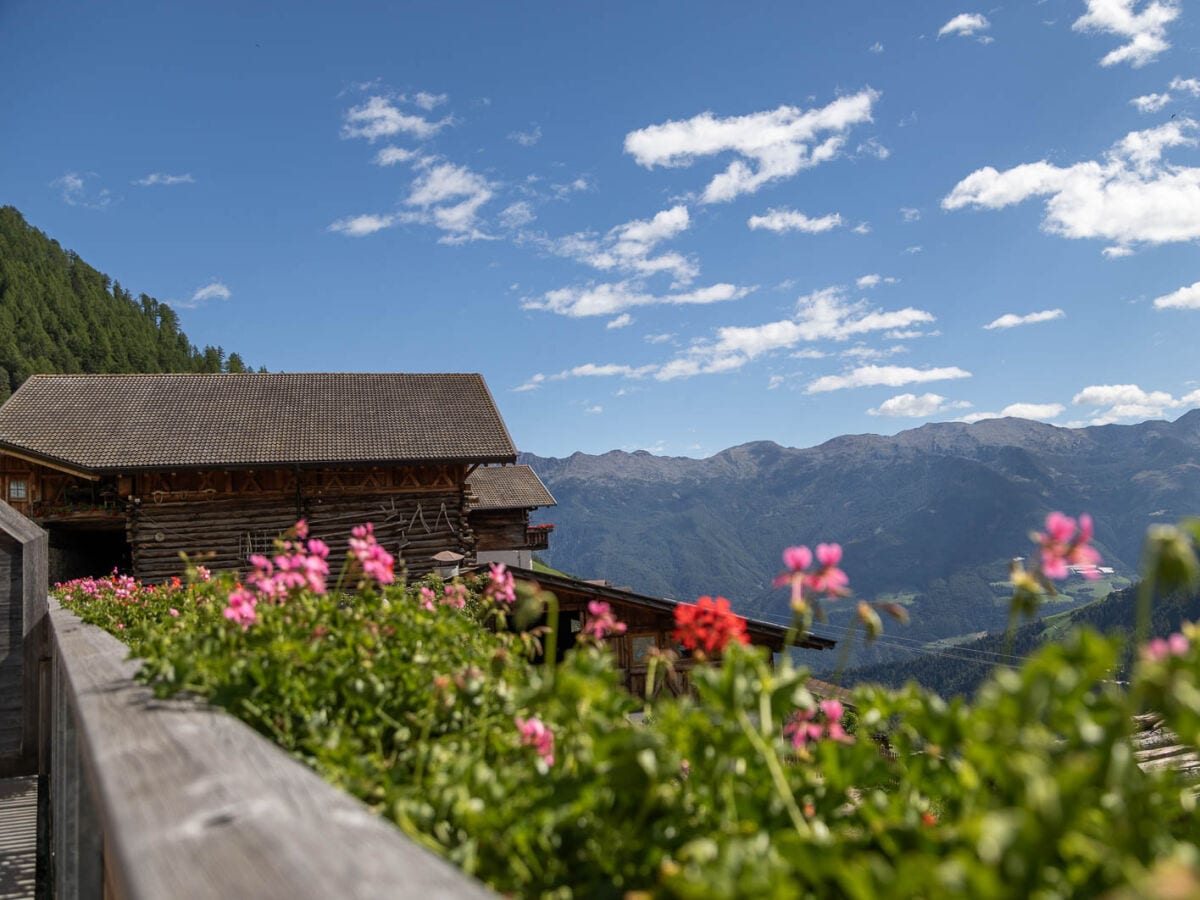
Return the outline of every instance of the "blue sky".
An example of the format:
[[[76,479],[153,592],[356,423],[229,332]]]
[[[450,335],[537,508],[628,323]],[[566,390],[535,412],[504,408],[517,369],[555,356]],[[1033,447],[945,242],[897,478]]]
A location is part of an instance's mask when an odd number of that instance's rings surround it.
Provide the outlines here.
[[[0,67],[10,88],[0,96],[0,200],[130,289],[176,304],[193,341],[219,344],[275,371],[482,371],[520,447],[547,456],[628,448],[695,457],[758,438],[803,447],[842,433],[891,433],[929,421],[1012,413],[1064,425],[1174,418],[1200,402],[1196,349],[1200,328],[1200,31],[1194,2],[1063,0],[985,6],[969,2],[734,4],[47,3],[0,2]]]

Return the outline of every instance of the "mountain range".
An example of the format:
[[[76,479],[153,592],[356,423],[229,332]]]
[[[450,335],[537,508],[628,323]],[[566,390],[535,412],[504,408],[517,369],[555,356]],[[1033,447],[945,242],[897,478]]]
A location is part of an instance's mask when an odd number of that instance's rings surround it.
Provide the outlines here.
[[[1116,576],[1102,587],[1125,585],[1135,575],[1146,527],[1200,513],[1200,409],[1174,420],[1070,429],[1016,418],[927,425],[891,436],[845,435],[811,448],[788,448],[766,441],[743,444],[704,459],[661,457],[642,451],[550,458],[522,454],[555,495],[558,507],[542,511],[541,519],[557,524],[545,562],[583,577],[605,578],[638,591],[690,601],[703,594],[728,596],[743,613],[781,621],[789,616],[786,592],[770,588],[785,546],[835,541],[844,547],[843,564],[857,598],[905,603],[912,624],[888,626],[902,642],[918,643],[1005,627],[1008,560],[1030,553],[1030,536],[1051,510],[1091,514],[1096,521],[1096,545]],[[1056,610],[1099,598],[1095,589],[1076,578]],[[827,603],[833,636],[846,626],[851,603]],[[882,647],[867,653],[856,651],[854,662],[865,663],[896,655]]]

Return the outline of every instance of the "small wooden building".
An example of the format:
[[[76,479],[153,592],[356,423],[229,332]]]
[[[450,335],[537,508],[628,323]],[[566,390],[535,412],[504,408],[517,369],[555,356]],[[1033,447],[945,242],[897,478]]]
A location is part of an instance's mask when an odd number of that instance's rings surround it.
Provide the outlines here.
[[[42,620],[45,613],[47,589],[47,537],[44,531],[0,500],[0,778],[37,772],[37,738],[40,661],[42,657]]]
[[[511,569],[515,578],[536,583],[557,597],[560,611],[558,651],[560,655],[575,644],[579,633],[588,619],[588,603],[600,600],[609,604],[615,617],[628,626],[625,634],[609,638],[607,642],[614,653],[628,689],[636,696],[644,696],[649,660],[654,651],[672,650],[678,654],[671,674],[664,674],[657,689],[679,694],[687,690],[687,673],[695,663],[690,654],[673,640],[675,607],[679,605],[677,601],[643,595],[605,584],[529,570]],[[783,652],[787,628],[774,623],[747,618],[747,630],[752,644],[769,648],[773,652]],[[795,645],[807,649],[832,649],[837,641],[807,633]]]
[[[433,568],[432,555],[449,550],[474,560],[477,540],[468,519],[467,480],[475,466],[515,462],[516,450],[486,384],[478,374],[247,374],[205,375],[85,375],[33,376],[0,409],[0,496],[51,533],[52,579],[99,573],[119,566],[152,583],[180,573],[180,551],[195,556],[211,552],[208,564],[218,569],[241,568],[250,553],[271,549],[273,539],[300,518],[307,519],[314,535],[330,542],[335,558],[344,552],[350,527],[372,521],[379,541],[418,576]]]
[[[547,549],[552,525],[530,525],[530,515],[534,509],[556,505],[556,501],[532,469],[526,465],[481,467],[474,470],[468,478],[470,493],[468,498],[469,522],[477,540],[477,558],[479,562],[502,562],[506,565],[531,569],[533,552]]]

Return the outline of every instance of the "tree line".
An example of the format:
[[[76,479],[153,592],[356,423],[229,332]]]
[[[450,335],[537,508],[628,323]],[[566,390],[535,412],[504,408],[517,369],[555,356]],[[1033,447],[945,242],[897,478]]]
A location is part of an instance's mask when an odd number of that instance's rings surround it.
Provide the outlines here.
[[[180,328],[177,314],[170,306],[144,293],[136,296],[28,223],[14,206],[0,207],[0,403],[32,374],[181,372],[186,373],[212,373],[253,371],[240,355],[217,346],[196,347]]]

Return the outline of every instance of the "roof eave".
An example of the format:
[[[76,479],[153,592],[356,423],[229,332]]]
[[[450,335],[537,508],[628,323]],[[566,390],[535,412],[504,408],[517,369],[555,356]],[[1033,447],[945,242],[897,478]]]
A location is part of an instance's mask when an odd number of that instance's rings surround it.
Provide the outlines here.
[[[103,470],[82,466],[67,460],[34,451],[2,441],[0,441],[0,452],[35,464],[55,469],[74,476],[94,481],[99,479]]]
[[[506,457],[477,457],[361,460],[269,461],[230,462],[225,461],[173,463],[162,463],[151,465],[113,465],[86,467],[76,463],[0,442],[0,453],[4,453],[95,481],[102,476],[165,470],[174,471],[200,471],[217,469],[240,470],[258,470],[271,468],[292,469],[311,469],[335,467],[363,468],[368,467],[391,466],[468,465],[479,463],[503,461]]]

